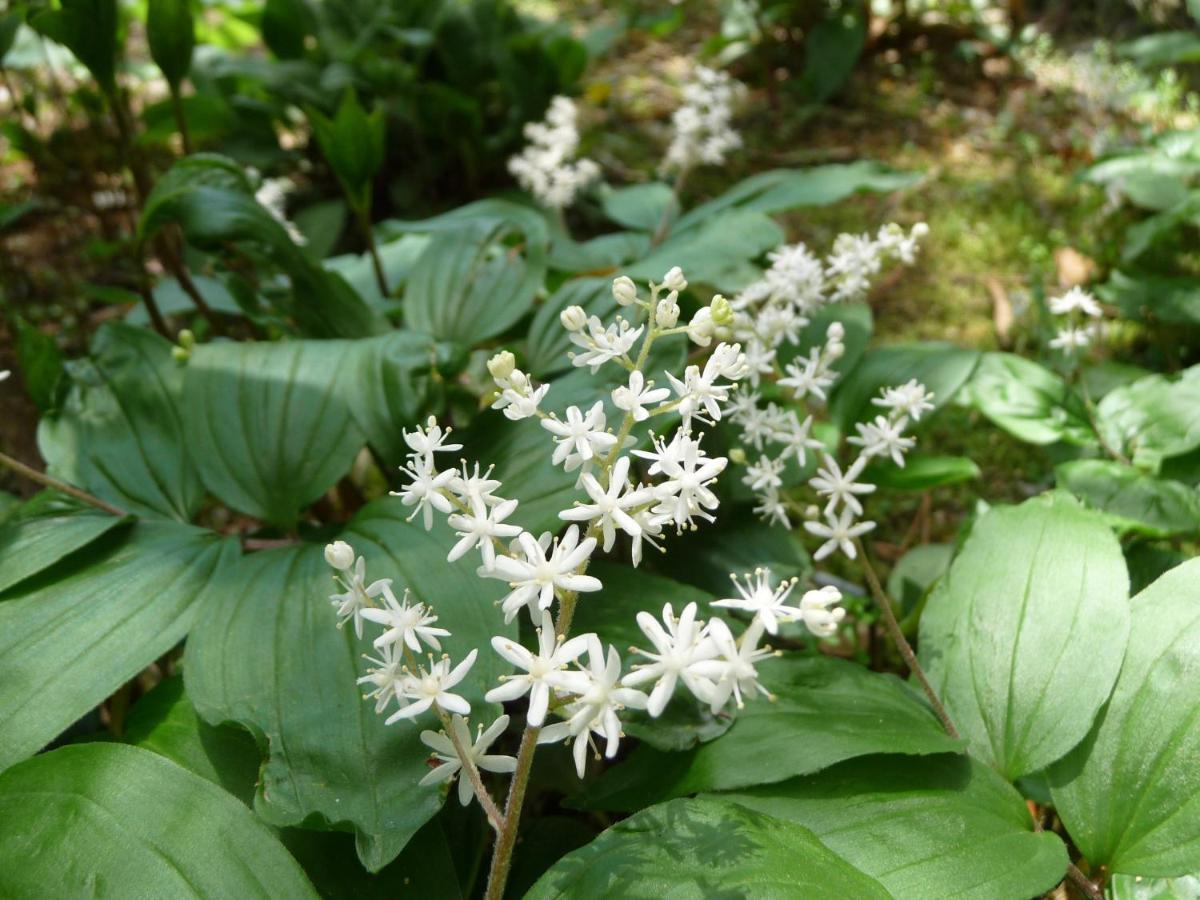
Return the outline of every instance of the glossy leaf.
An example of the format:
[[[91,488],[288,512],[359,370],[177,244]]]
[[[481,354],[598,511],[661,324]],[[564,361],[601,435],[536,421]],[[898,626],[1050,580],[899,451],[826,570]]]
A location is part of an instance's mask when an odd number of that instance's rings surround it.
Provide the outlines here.
[[[935,589],[921,618],[920,655],[931,681],[972,752],[1010,780],[1041,770],[1082,741],[1117,678],[1129,630],[1128,577],[1119,544],[1103,521],[1066,494],[1048,494],[1015,507],[993,509],[977,521],[960,553]]]
[[[171,86],[177,90],[190,69],[195,42],[195,24],[189,0],[148,0],[147,23],[147,37],[151,56]]]
[[[0,835],[0,892],[7,896],[70,896],[138,893],[164,897],[317,898],[316,893],[293,858],[265,825],[228,793],[151,751],[113,743],[96,743],[65,747],[35,758],[0,774],[0,813],[7,825]]]
[[[1029,360],[1009,353],[985,353],[965,392],[965,399],[996,425],[1025,442],[1042,445],[1062,441],[1084,445],[1097,443],[1083,403],[1058,375]]]
[[[152,332],[119,323],[102,325],[93,338],[90,357],[70,365],[71,386],[59,414],[42,419],[38,431],[38,446],[54,475],[81,487],[119,507],[140,514],[189,521],[203,499],[203,485],[183,439],[184,424],[180,409],[182,372],[171,356],[171,344]]]
[[[1112,391],[1100,401],[1097,411],[1100,426],[1111,446],[1122,448],[1137,462],[1156,467],[1163,459],[1183,455],[1200,447],[1200,365],[1184,371],[1180,378],[1173,380],[1161,375],[1153,375]]]
[[[1183,483],[1153,476],[1131,466],[1109,460],[1077,460],[1061,464],[1056,470],[1058,484],[1078,497],[1087,505],[1108,515],[1120,529],[1159,537],[1200,532],[1200,491]]]
[[[23,381],[30,397],[43,413],[57,409],[66,387],[65,371],[61,353],[54,337],[31,325],[23,319],[16,319],[16,349]]]
[[[87,510],[58,509],[50,508],[44,511],[32,509],[4,522],[0,527],[0,593],[28,578],[51,567],[71,554],[87,546],[117,527],[128,525],[129,519]]]
[[[1200,711],[1200,684],[1194,676],[1200,664],[1200,560],[1194,559],[1169,571],[1132,600],[1133,619],[1124,663],[1109,701],[1084,742],[1050,770],[1052,796],[1071,838],[1090,863],[1131,875],[1169,877],[1200,872],[1200,731],[1195,724]]]
[[[306,0],[266,0],[263,7],[261,26],[263,41],[276,57],[287,60],[301,58],[304,54],[306,41],[315,33],[316,21],[312,8]]]
[[[0,770],[35,752],[173,646],[186,634],[195,616],[196,598],[237,547],[205,531],[171,523],[140,523],[116,546],[98,545],[98,552],[65,569],[24,582],[8,592],[0,606],[0,693]]]
[[[1035,832],[1033,820],[1020,794],[987,766],[967,756],[938,755],[916,759],[901,757],[870,757],[849,761],[813,776],[722,797],[759,812],[809,828],[831,850],[879,882],[898,900],[937,900],[941,898],[983,899],[1040,896],[1062,881],[1069,860],[1063,842],[1052,832]]]
[[[358,641],[351,626],[338,631],[334,611],[326,599],[334,587],[320,545],[304,545],[251,555],[213,584],[204,618],[189,639],[184,671],[188,693],[201,717],[210,723],[237,722],[264,736],[269,752],[254,805],[264,820],[280,826],[322,821],[357,833],[359,858],[371,872],[386,866],[442,804],[440,791],[416,785],[427,771],[428,748],[419,740],[419,732],[437,721],[431,712],[418,723],[385,724],[355,682],[367,668],[361,654],[373,654],[371,629]],[[476,577],[474,560],[445,563],[453,537],[443,524],[430,533],[403,521],[409,511],[390,497],[364,508],[341,535],[367,558],[368,578],[395,578],[394,589],[410,588],[418,599],[431,603],[453,637],[443,642],[447,652],[458,661],[472,648],[486,647],[492,634],[516,634],[516,625],[505,627],[492,604],[505,592],[502,584]],[[496,654],[481,652],[463,691],[483,719],[490,714],[480,701],[483,693],[505,669]]]
[[[528,892],[526,900],[546,900],[564,897],[587,900],[619,896],[635,900],[674,897],[746,896],[767,897],[800,896],[814,900],[888,898],[889,894],[883,887],[830,851],[809,830],[718,799],[677,800],[647,809],[608,829],[588,845],[560,859]]]
[[[206,486],[225,503],[239,511],[280,525],[291,525],[301,509],[315,501],[346,473],[366,438],[354,423],[349,403],[339,389],[339,372],[345,364],[347,349],[343,342],[296,341],[275,343],[214,343],[197,347],[186,368],[184,401],[189,412],[185,422],[186,443]]]
[[[59,0],[58,7],[37,12],[30,20],[32,27],[46,37],[68,48],[88,70],[104,91],[111,92],[116,90],[116,71],[120,22],[120,16],[117,0]]]
[[[658,283],[672,266],[680,266],[689,282],[706,285],[731,294],[758,278],[761,272],[751,262],[785,241],[784,233],[776,223],[763,213],[747,210],[735,209],[723,212],[687,231],[677,227],[667,239],[642,260],[624,269],[624,273],[636,281],[653,280]]]
[[[866,353],[859,364],[839,381],[831,400],[830,411],[833,418],[845,432],[853,432],[853,423],[868,420],[879,414],[880,408],[872,403],[882,388],[898,386],[914,379],[922,383],[934,396],[933,402],[938,408],[950,401],[971,375],[981,357],[978,351],[960,348],[941,342],[927,342],[884,347]]]

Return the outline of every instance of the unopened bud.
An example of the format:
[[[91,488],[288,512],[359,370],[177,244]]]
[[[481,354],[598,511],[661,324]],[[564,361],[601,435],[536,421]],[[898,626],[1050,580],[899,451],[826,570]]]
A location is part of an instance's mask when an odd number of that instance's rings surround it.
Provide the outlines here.
[[[191,350],[180,346],[173,346],[171,349],[171,354],[174,361],[179,364],[185,364],[190,360],[191,354]]]
[[[672,291],[658,303],[655,315],[655,320],[658,327],[664,329],[673,328],[677,324],[680,313],[680,309],[677,302],[677,292]]]
[[[927,223],[923,222],[918,222],[913,227],[911,232],[914,237],[920,238],[926,236],[929,232],[929,227]]]
[[[820,514],[819,508],[815,505],[810,505],[806,507],[804,514],[807,519],[817,519]]]
[[[825,352],[827,357],[831,360],[839,359],[844,355],[845,347],[841,342],[835,341],[831,341],[826,345]]]
[[[687,286],[687,282],[680,267],[676,266],[670,269],[665,275],[662,282],[662,286],[671,291],[679,292],[685,290]]]
[[[637,300],[637,289],[632,279],[627,276],[622,275],[614,279],[612,286],[612,290],[613,296],[619,305],[624,306],[632,305]]]
[[[190,350],[194,347],[196,342],[194,334],[190,329],[182,329],[178,335],[178,344],[185,349]]]
[[[744,465],[748,459],[744,450],[739,447],[735,447],[729,450],[729,460],[736,465]]]
[[[715,330],[710,309],[709,307],[704,307],[697,312],[688,324],[687,331],[690,340],[700,346],[707,346],[711,343]]]
[[[326,562],[335,569],[342,571],[346,571],[354,565],[356,557],[355,552],[349,544],[339,540],[326,545],[324,552]]]
[[[515,370],[516,364],[515,356],[509,351],[502,351],[489,359],[487,366],[490,373],[496,380],[503,380],[509,378]]]
[[[562,325],[567,331],[574,332],[580,331],[585,327],[587,320],[587,315],[585,311],[581,306],[573,305],[563,310],[560,314],[560,321]]]
[[[839,342],[844,339],[845,331],[844,326],[839,322],[834,322],[827,328],[826,336],[830,341]]]
[[[731,303],[723,296],[719,294],[714,296],[710,304],[711,316],[714,326],[721,327],[732,324],[734,316],[734,312]]]

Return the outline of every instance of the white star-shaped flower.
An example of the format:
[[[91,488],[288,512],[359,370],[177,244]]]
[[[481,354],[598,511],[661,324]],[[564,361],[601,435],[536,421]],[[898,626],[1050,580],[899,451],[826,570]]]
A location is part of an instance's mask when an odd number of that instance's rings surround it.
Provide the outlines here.
[[[564,669],[587,649],[588,635],[582,635],[560,642],[556,634],[552,618],[548,611],[542,610],[541,627],[537,629],[538,649],[537,655],[508,637],[493,637],[491,642],[495,651],[514,666],[524,670],[523,674],[504,676],[502,685],[489,691],[484,698],[489,702],[508,702],[529,693],[528,724],[533,727],[539,727],[543,724],[553,689],[561,687],[568,683]]]
[[[497,556],[492,569],[478,569],[478,575],[508,581],[513,590],[501,601],[506,622],[511,622],[521,607],[527,606],[536,620],[540,617],[539,610],[548,609],[554,601],[555,591],[591,592],[601,590],[602,584],[596,577],[576,573],[596,548],[596,540],[590,537],[580,541],[578,526],[572,525],[559,540],[553,543],[553,548],[548,556],[546,551],[552,547],[548,533],[540,542],[527,532],[522,532],[516,542],[524,558],[508,555]]]
[[[466,676],[477,658],[477,650],[472,649],[462,662],[453,668],[448,657],[432,662],[428,670],[419,666],[417,673],[407,675],[401,686],[401,696],[411,702],[385,720],[385,724],[391,724],[401,719],[411,719],[428,710],[436,703],[439,708],[448,712],[466,715],[470,714],[470,704],[461,696],[451,692]]]
[[[826,522],[808,521],[804,523],[804,528],[814,535],[827,539],[814,554],[812,559],[819,561],[830,555],[836,549],[840,549],[850,559],[855,559],[857,555],[854,539],[874,529],[876,525],[874,521],[855,522],[855,513],[848,505],[838,516],[830,512],[826,512]]]
[[[876,489],[876,485],[856,482],[866,466],[867,456],[861,456],[843,473],[836,460],[827,454],[823,465],[809,483],[819,494],[830,498],[824,510],[828,514],[832,514],[839,504],[843,504],[857,515],[863,514],[863,507],[857,495],[873,493]]]
[[[414,652],[420,652],[422,640],[435,650],[442,650],[438,637],[449,637],[450,631],[433,625],[438,619],[424,603],[409,603],[409,591],[405,589],[402,601],[398,601],[388,584],[382,590],[384,607],[380,608],[368,608],[361,611],[362,618],[380,625],[386,629],[373,643],[378,648],[394,645],[404,645]]]
[[[628,385],[616,388],[612,394],[614,404],[620,409],[633,415],[634,420],[638,422],[645,421],[651,414],[644,408],[660,403],[670,396],[670,390],[665,388],[653,389],[653,381],[647,382],[641,371],[630,372]]]
[[[518,500],[505,500],[490,508],[486,507],[482,499],[477,497],[471,500],[471,513],[459,513],[448,516],[448,523],[457,533],[460,539],[451,549],[447,557],[449,563],[458,560],[471,549],[477,547],[481,552],[484,568],[492,568],[496,558],[494,542],[499,540],[519,536],[523,530],[520,526],[503,523],[518,507]]]
[[[622,680],[625,686],[634,686],[654,681],[655,685],[648,698],[647,709],[652,718],[661,715],[680,680],[701,702],[710,702],[714,686],[710,680],[690,670],[696,663],[714,657],[718,650],[709,638],[703,621],[696,621],[697,603],[688,603],[677,620],[671,604],[664,605],[661,623],[647,612],[639,612],[637,616],[638,625],[654,646],[655,651],[634,650],[652,662],[637,666]]]
[[[608,453],[617,442],[616,436],[606,431],[606,420],[603,401],[597,401],[585,415],[576,405],[567,408],[565,422],[553,417],[541,420],[542,426],[554,435],[556,447],[551,460],[556,465],[564,465],[568,471],[599,456]]]
[[[489,728],[480,731],[473,743],[466,719],[456,714],[451,721],[451,727],[469,759],[478,770],[506,774],[515,772],[516,758],[505,755],[494,755],[486,753],[491,745],[506,729],[509,723],[509,717],[503,714]],[[433,752],[441,764],[434,768],[419,781],[420,786],[445,783],[458,775],[463,765],[452,740],[444,731],[435,732],[427,729],[421,733],[420,738]],[[460,777],[458,787],[458,798],[461,806],[468,806],[477,795],[471,778]]]
[[[566,521],[599,523],[603,537],[603,550],[607,552],[613,547],[617,527],[635,539],[641,537],[642,528],[629,512],[656,499],[654,489],[646,487],[634,487],[629,481],[630,457],[622,457],[613,465],[607,490],[593,474],[585,473],[581,479],[581,484],[593,502],[588,504],[578,503],[571,509],[560,512],[559,517]]]
[[[372,607],[371,600],[390,590],[391,579],[379,579],[367,585],[365,581],[366,558],[359,556],[354,564],[353,570],[345,570],[343,574],[335,576],[335,581],[346,590],[342,593],[331,594],[329,599],[336,608],[339,619],[336,627],[340,628],[348,621],[353,620],[356,636],[361,639],[363,631],[363,613]]]
[[[796,583],[795,578],[785,580],[775,587],[771,587],[771,574],[768,569],[759,567],[753,574],[745,574],[742,581],[735,575],[730,576],[740,597],[712,601],[712,606],[744,610],[762,621],[767,633],[777,634],[779,622],[794,620],[800,616],[800,610],[785,603]]]

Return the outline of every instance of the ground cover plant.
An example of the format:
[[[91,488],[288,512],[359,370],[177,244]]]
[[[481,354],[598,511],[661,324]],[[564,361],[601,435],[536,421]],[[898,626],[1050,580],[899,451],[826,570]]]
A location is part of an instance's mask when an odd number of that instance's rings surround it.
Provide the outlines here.
[[[1200,356],[1196,342],[1194,12],[1184,4],[1031,4],[825,3],[538,4],[57,0],[8,6],[0,15],[2,296],[0,409],[0,893],[5,896],[534,897],[1193,897],[1200,889],[1200,467]]]

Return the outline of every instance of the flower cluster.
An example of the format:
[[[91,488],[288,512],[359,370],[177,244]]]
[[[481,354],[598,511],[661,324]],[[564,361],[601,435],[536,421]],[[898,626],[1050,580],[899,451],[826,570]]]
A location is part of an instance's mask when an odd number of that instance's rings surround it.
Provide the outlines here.
[[[701,66],[696,69],[693,78],[682,90],[683,103],[672,117],[673,137],[661,167],[666,171],[685,171],[697,164],[721,165],[728,154],[742,146],[741,136],[732,128],[733,109],[745,92],[744,86],[724,72]]]
[[[774,585],[764,569],[735,582],[738,596],[714,604],[749,615],[744,629],[719,618],[701,619],[693,602],[677,614],[668,604],[660,619],[642,612],[637,621],[651,648],[634,651],[643,661],[624,671],[619,651],[594,633],[569,636],[568,626],[577,598],[603,588],[588,568],[594,553],[622,548],[637,566],[646,543],[655,547],[666,529],[686,530],[713,519],[720,502],[713,488],[729,460],[708,454],[698,425],[719,422],[736,386],[752,374],[739,344],[719,341],[703,359],[666,375],[662,388],[647,375],[651,346],[660,338],[685,335],[705,347],[735,320],[731,303],[719,297],[688,325],[679,325],[679,295],[688,287],[683,272],[673,267],[643,298],[630,278],[615,279],[612,292],[621,310],[609,324],[572,306],[560,315],[574,346],[573,364],[595,370],[608,366],[625,370],[621,384],[589,405],[569,405],[561,415],[541,409],[549,391],[518,369],[513,354],[501,351],[488,362],[499,393],[493,405],[511,419],[537,417],[547,433],[551,463],[577,473],[581,497],[559,513],[564,531],[537,535],[516,524],[520,501],[503,496],[503,483],[477,464],[443,467],[439,461],[462,447],[433,419],[403,437],[409,449],[400,499],[429,530],[435,513],[443,515],[458,539],[446,551],[449,562],[477,553],[479,577],[504,582],[508,589],[498,603],[506,624],[527,612],[538,636],[532,649],[503,634],[491,639],[492,650],[515,670],[485,695],[488,702],[525,702],[527,728],[539,729],[538,741],[570,741],[581,777],[590,745],[611,757],[617,752],[627,709],[659,716],[680,685],[717,715],[766,690],[759,682],[757,664],[775,653],[762,642],[785,622],[803,622],[816,636],[832,635],[843,615],[835,588],[807,592],[796,606],[787,605],[795,581]],[[364,621],[379,627],[370,668],[360,681],[388,722],[414,718],[432,709],[442,720],[443,730],[422,735],[440,763],[424,781],[448,782],[465,769],[472,783],[458,787],[463,803],[477,795],[479,770],[509,772],[513,761],[487,752],[508,721],[505,716],[470,740],[469,704],[456,690],[477,657],[475,649],[456,665],[446,655],[435,658],[448,634],[433,609],[404,592],[398,600],[389,580],[367,582],[364,560],[348,545],[337,541],[325,551],[341,589],[331,597],[341,623],[352,621],[361,636]],[[635,424],[660,418],[674,427],[652,433],[648,448],[640,450],[630,435]]]
[[[524,133],[529,143],[521,153],[511,158],[508,164],[509,171],[523,188],[531,193],[539,203],[550,209],[561,210],[570,206],[580,191],[600,175],[599,167],[591,159],[576,159],[579,142],[576,105],[568,97],[558,96],[551,101],[544,121],[526,124]]]
[[[296,186],[288,177],[265,178],[260,181],[255,193],[255,199],[285,230],[293,242],[299,245],[307,244],[307,239],[292,220],[287,217],[287,196],[295,190]],[[258,178],[257,170],[249,169],[250,178]]]
[[[1102,307],[1091,294],[1079,287],[1073,287],[1063,295],[1050,299],[1048,306],[1051,313],[1061,318],[1062,322],[1055,337],[1049,341],[1049,346],[1070,356],[1087,348],[1098,330],[1099,321],[1103,315]]]

